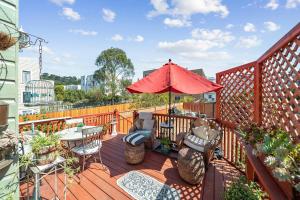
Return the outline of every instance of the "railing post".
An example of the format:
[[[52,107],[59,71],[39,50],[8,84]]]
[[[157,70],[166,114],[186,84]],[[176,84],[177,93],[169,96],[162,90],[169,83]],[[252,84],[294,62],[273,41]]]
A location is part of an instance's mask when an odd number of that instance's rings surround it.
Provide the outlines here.
[[[221,119],[221,109],[220,107],[221,105],[220,101],[222,100],[220,99],[221,93],[220,95],[221,91],[222,90],[220,90],[216,92],[216,102],[215,115],[216,119],[220,121]],[[221,83],[220,79],[220,75],[218,74],[216,74],[216,82],[217,84],[221,84],[220,81]]]
[[[253,118],[254,122],[260,125],[262,121],[262,63],[260,63],[256,62],[254,70],[254,108],[254,114]]]

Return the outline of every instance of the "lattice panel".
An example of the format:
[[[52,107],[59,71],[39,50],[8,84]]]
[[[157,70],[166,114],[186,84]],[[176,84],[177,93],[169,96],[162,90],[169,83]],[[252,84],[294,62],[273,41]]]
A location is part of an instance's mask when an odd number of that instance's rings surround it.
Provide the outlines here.
[[[277,125],[289,132],[295,136],[300,136],[300,35],[299,35],[293,39],[285,46],[266,59],[262,65],[262,124],[268,127],[268,126]]]
[[[224,87],[221,91],[219,95],[219,99],[220,119],[225,122],[229,123],[235,126],[243,126],[249,124],[253,120],[254,104],[254,77],[255,63],[249,63],[249,64],[239,67],[233,69],[228,71],[222,72],[218,74],[219,78],[218,83]]]

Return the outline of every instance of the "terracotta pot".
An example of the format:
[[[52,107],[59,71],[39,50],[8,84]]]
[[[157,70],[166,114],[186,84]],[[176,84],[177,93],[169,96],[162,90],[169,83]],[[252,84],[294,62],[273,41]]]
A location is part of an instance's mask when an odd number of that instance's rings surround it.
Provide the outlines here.
[[[6,130],[8,125],[8,116],[9,108],[9,104],[6,103],[2,101],[0,101],[0,114],[1,112],[0,119],[0,135],[1,133],[1,132]]]
[[[35,154],[37,160],[37,164],[40,165],[44,165],[54,162],[57,157],[57,151],[56,147],[51,147],[47,146],[43,148],[39,151],[39,152]]]

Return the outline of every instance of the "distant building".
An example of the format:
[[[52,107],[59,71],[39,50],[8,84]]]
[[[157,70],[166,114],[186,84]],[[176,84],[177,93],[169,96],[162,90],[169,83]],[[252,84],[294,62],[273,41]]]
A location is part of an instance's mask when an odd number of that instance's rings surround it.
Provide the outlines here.
[[[64,90],[81,90],[82,88],[82,86],[80,85],[64,85]]]
[[[209,102],[216,102],[216,93],[214,92],[208,92],[210,93],[205,93],[204,95],[204,99]],[[215,82],[216,81],[214,77],[210,77],[207,79],[213,82]]]
[[[97,88],[101,85],[94,79],[93,75],[88,75],[84,76],[81,76],[81,89],[85,91],[88,91],[95,88]]]
[[[19,60],[19,89],[18,94],[19,110],[19,114],[30,114],[39,113],[41,104],[46,105],[44,104],[54,103],[55,98],[54,91],[54,81],[44,81],[40,80],[39,71],[40,71],[39,66],[38,59],[36,59],[25,57],[20,57]]]

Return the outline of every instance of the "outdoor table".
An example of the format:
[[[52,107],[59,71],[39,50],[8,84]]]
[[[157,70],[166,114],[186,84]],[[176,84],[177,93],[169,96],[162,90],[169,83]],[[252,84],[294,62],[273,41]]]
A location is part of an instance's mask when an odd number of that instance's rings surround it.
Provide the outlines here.
[[[159,132],[163,133],[163,136],[166,137],[168,136],[169,140],[171,136],[169,134],[169,128],[170,130],[171,128],[170,133],[173,131],[174,127],[175,126],[171,123],[162,122],[161,124],[160,122],[160,129],[161,131]]]
[[[61,131],[54,133],[60,136],[60,140],[63,144],[67,144],[67,147],[70,149],[77,145],[77,142],[80,142],[81,145],[82,139],[82,131],[77,131],[77,127],[75,127],[71,128],[65,129]],[[91,128],[96,126],[85,126],[81,129]],[[102,128],[103,130],[103,127]]]

